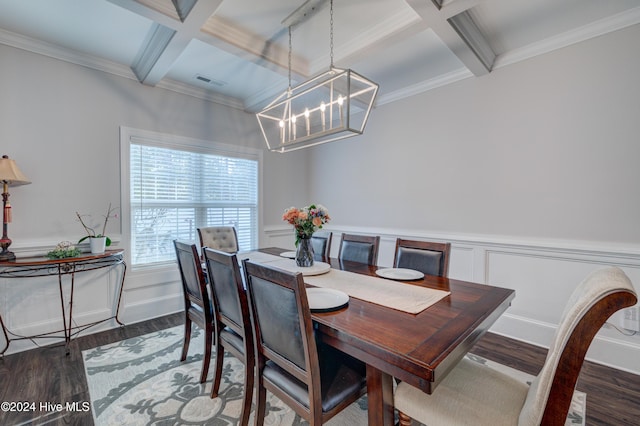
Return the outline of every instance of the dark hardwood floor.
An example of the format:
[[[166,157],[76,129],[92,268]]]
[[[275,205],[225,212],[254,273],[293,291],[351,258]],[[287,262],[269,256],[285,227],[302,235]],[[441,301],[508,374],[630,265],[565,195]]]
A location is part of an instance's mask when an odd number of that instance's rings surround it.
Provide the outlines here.
[[[6,356],[0,362],[0,402],[28,402],[24,412],[0,411],[0,425],[92,425],[92,416],[82,403],[90,401],[84,373],[81,351],[120,340],[175,326],[183,323],[182,313],[77,338],[70,344],[70,354],[66,356],[64,346],[50,346]],[[640,376],[623,372],[586,361],[576,388],[587,393],[587,425],[640,425]],[[534,375],[541,369],[547,350],[489,333],[474,347],[473,352],[479,355]],[[65,411],[55,412],[39,406],[48,403],[67,403],[78,402],[78,411],[72,412]]]

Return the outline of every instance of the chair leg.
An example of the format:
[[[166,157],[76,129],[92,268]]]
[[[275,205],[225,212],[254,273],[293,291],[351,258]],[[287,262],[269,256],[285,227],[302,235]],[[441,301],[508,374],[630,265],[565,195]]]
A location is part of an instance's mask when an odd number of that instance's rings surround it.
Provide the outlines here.
[[[185,319],[184,339],[183,343],[183,347],[181,356],[180,361],[184,361],[186,359],[188,351],[190,341],[191,337],[191,320],[187,315]]]
[[[206,382],[208,374],[212,351],[212,334],[213,336],[212,330],[208,329],[209,330],[205,329],[205,345],[203,361],[202,370],[200,379],[200,383]]]
[[[255,423],[256,426],[262,426],[264,423],[264,419],[266,408],[266,389],[264,386],[261,378],[258,378],[258,383],[256,387],[257,394],[256,397]]]
[[[243,405],[241,413],[240,422],[241,425],[248,425],[249,418],[251,410],[252,399],[254,382],[254,364],[250,361],[248,364],[245,356],[245,371],[244,388]]]
[[[220,344],[220,340],[218,343],[216,353],[215,367],[214,376],[210,398],[216,398],[218,395],[220,385],[224,359],[224,347]]]
[[[398,411],[399,422],[399,426],[410,426],[412,421],[411,417],[402,412]]]

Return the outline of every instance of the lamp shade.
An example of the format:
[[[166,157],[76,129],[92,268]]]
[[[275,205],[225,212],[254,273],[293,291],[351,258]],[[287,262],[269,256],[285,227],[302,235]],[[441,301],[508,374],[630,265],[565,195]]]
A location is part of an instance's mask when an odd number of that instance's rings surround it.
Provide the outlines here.
[[[0,159],[0,181],[6,182],[10,186],[14,186],[30,184],[31,182],[22,172],[18,167],[16,163],[13,159],[9,159],[7,155],[3,155]]]

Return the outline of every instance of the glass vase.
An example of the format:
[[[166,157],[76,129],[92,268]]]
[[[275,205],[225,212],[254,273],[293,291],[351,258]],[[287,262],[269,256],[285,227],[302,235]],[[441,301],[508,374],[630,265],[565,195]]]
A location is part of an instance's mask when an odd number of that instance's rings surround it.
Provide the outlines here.
[[[314,252],[313,247],[311,243],[311,237],[299,237],[297,246],[296,251],[296,265],[300,267],[309,267],[313,265],[314,261]]]

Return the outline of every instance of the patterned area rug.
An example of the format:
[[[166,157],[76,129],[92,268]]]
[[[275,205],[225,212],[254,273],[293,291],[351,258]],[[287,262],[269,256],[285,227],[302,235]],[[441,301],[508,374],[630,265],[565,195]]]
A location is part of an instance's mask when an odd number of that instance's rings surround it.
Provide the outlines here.
[[[141,425],[237,425],[241,404],[244,368],[237,359],[229,355],[225,357],[222,382],[219,397],[211,400],[210,393],[214,364],[212,359],[208,382],[199,384],[203,341],[201,329],[194,327],[187,360],[181,363],[179,359],[182,346],[183,326],[173,328],[83,351],[84,366],[91,399],[95,425],[112,425],[116,424]],[[308,424],[272,394],[268,393],[265,425],[298,425]],[[367,400],[365,396],[327,423],[331,426],[367,425]],[[585,394],[576,391],[566,425],[584,425]],[[531,380],[532,376],[470,354],[469,358],[505,372],[526,382]],[[251,415],[250,424],[254,421]]]

